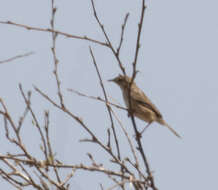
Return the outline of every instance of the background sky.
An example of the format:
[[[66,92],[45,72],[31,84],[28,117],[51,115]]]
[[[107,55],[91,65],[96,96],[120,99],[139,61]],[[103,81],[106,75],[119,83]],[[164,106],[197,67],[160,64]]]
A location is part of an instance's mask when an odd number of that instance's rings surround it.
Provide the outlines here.
[[[218,115],[218,73],[218,36],[217,10],[218,2],[214,0],[182,0],[184,1],[170,0],[159,1],[147,1],[140,53],[137,66],[139,71],[136,81],[161,111],[165,119],[184,139],[179,140],[165,128],[155,123],[143,135],[143,145],[148,157],[157,185],[160,189],[176,190],[191,189],[217,189],[218,154],[216,149],[218,133],[217,121]],[[108,94],[122,104],[124,104],[120,89],[115,85],[106,81],[120,74],[119,68],[109,49],[84,41],[58,36],[57,45],[57,55],[60,62],[59,70],[65,101],[72,112],[81,117],[95,133],[103,139],[106,138],[106,129],[111,126],[104,104],[78,96],[67,91],[67,88],[72,88],[90,95],[99,96],[103,95],[99,84],[97,75],[90,56],[88,46],[92,46]],[[0,25],[0,61],[21,54],[32,51],[36,54],[5,64],[0,64],[0,96],[6,103],[17,122],[24,109],[24,103],[17,84],[22,84],[25,91],[33,89],[32,85],[34,84],[57,100],[55,79],[52,73],[53,68],[51,49],[51,34],[42,32],[31,31],[8,25]],[[86,152],[96,152],[96,160],[105,159],[105,154],[96,145],[85,143],[78,143],[79,139],[88,137],[87,133],[74,121],[62,114],[34,92],[32,100],[34,109],[43,123],[43,110],[49,109],[51,117],[51,138],[58,158],[68,163],[89,163]],[[128,11],[130,15],[126,28],[125,39],[121,53],[121,58],[125,65],[129,74],[131,73],[135,44],[141,1],[121,0],[100,1],[96,0],[95,4],[100,18],[114,45],[118,44],[121,27],[125,15]],[[57,1],[56,29],[76,35],[85,35],[103,41],[104,37],[93,16],[90,1],[79,0],[69,1]],[[21,0],[17,1],[9,0],[0,2],[0,21],[10,20],[15,22],[33,26],[48,28],[50,23],[51,7],[49,0]],[[100,176],[80,171],[72,180],[72,189],[97,189],[100,182],[109,183]],[[31,125],[31,117],[25,121],[23,133],[27,147],[37,155],[42,156],[39,149],[39,137]],[[126,129],[132,133],[132,125],[125,112],[114,109],[124,124]],[[15,148],[6,143],[2,131],[0,135],[1,153],[15,150]],[[5,189],[11,188],[4,180],[0,179],[0,186]],[[122,134],[120,138],[123,150],[128,150],[128,145],[123,142]],[[137,125],[142,128],[146,125],[137,119]],[[3,128],[3,123],[1,119],[0,124]],[[119,128],[117,133],[121,133]]]

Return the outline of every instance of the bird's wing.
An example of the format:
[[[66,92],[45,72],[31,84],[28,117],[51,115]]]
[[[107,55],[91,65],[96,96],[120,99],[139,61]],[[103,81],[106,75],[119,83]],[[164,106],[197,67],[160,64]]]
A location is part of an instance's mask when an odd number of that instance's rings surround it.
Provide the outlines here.
[[[162,117],[162,116],[160,112],[156,107],[143,92],[143,90],[142,92],[139,88],[135,89],[133,88],[131,91],[131,97],[137,102],[141,105],[147,107],[145,108],[149,109],[155,113],[157,117],[163,118]]]

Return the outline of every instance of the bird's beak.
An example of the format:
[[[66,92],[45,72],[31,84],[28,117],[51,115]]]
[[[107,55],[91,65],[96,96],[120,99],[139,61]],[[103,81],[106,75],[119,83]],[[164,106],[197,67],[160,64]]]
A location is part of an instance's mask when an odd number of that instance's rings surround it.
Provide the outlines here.
[[[113,79],[107,80],[110,82],[115,82],[115,78]]]

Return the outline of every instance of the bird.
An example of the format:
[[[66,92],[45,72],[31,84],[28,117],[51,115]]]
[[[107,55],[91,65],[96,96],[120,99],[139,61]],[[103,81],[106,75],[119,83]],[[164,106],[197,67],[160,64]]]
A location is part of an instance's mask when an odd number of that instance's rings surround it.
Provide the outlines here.
[[[126,75],[120,75],[110,80],[108,80],[113,82],[116,84],[121,88],[123,96],[124,101],[128,109],[130,109],[130,107],[129,103],[131,103],[131,110],[130,110],[133,114],[133,115],[142,120],[148,123],[147,127],[148,126],[154,121],[166,127],[175,135],[180,138],[182,137],[172,128],[167,124],[163,118],[162,114],[160,112],[157,108],[145,94],[136,84],[135,82],[132,82],[132,78],[131,78]],[[129,89],[131,83],[131,88],[129,92]],[[130,99],[129,97],[130,94]]]

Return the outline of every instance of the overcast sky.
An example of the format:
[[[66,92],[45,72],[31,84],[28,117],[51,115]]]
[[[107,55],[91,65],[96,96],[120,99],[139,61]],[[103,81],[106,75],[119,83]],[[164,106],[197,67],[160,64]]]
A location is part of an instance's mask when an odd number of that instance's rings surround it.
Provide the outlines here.
[[[217,123],[218,113],[218,52],[218,21],[218,2],[214,0],[182,0],[159,0],[157,1],[147,1],[147,6],[142,33],[141,47],[137,67],[139,72],[135,81],[145,92],[160,110],[166,121],[184,138],[180,141],[165,128],[155,123],[143,134],[143,145],[147,154],[157,185],[160,189],[174,190],[195,189],[201,190],[210,189],[218,189],[217,179],[218,161],[217,145],[218,129]],[[108,49],[89,42],[58,36],[57,45],[57,55],[60,62],[59,69],[64,97],[71,111],[81,117],[98,136],[106,138],[106,129],[111,126],[104,104],[78,96],[67,91],[67,88],[72,88],[93,96],[103,96],[89,51],[89,46],[92,46],[108,94],[124,106],[120,89],[115,85],[106,81],[116,76],[121,72],[116,61]],[[34,84],[57,100],[55,79],[52,73],[53,68],[51,49],[51,34],[42,32],[30,31],[12,26],[0,24],[0,61],[21,54],[33,51],[36,54],[5,64],[0,64],[0,96],[6,103],[10,111],[17,120],[22,113],[24,108],[23,100],[19,92],[18,83],[22,84],[25,91],[33,89],[32,85]],[[68,163],[89,163],[85,153],[97,151],[96,157],[100,160],[105,158],[105,154],[92,144],[84,143],[78,143],[79,139],[88,137],[87,133],[74,121],[62,114],[34,92],[33,97],[33,107],[43,122],[43,110],[48,108],[51,112],[51,137],[58,158]],[[96,0],[96,7],[100,17],[113,43],[117,46],[120,35],[121,24],[126,13],[130,13],[121,56],[129,74],[131,73],[135,44],[137,27],[140,11],[141,1],[123,0],[116,0],[104,1]],[[95,21],[89,0],[77,0],[71,1],[63,0],[57,2],[56,28],[67,33],[78,35],[86,35],[104,42],[104,37]],[[9,0],[0,2],[0,21],[10,21],[38,27],[49,28],[51,9],[50,0],[21,0],[17,1]],[[72,189],[82,190],[99,188],[98,184],[102,182],[109,183],[100,178],[83,172],[76,175],[72,182]],[[28,147],[40,156],[38,137],[31,126],[31,117],[25,123],[25,129],[23,133]],[[114,109],[128,130],[132,131],[132,126],[126,112]],[[4,141],[2,131],[0,135],[1,153],[15,150]],[[0,177],[0,186],[4,189],[12,188]],[[137,119],[137,125],[142,129],[146,124]],[[123,144],[123,149],[127,149],[127,145]],[[2,127],[4,122],[0,121]]]

